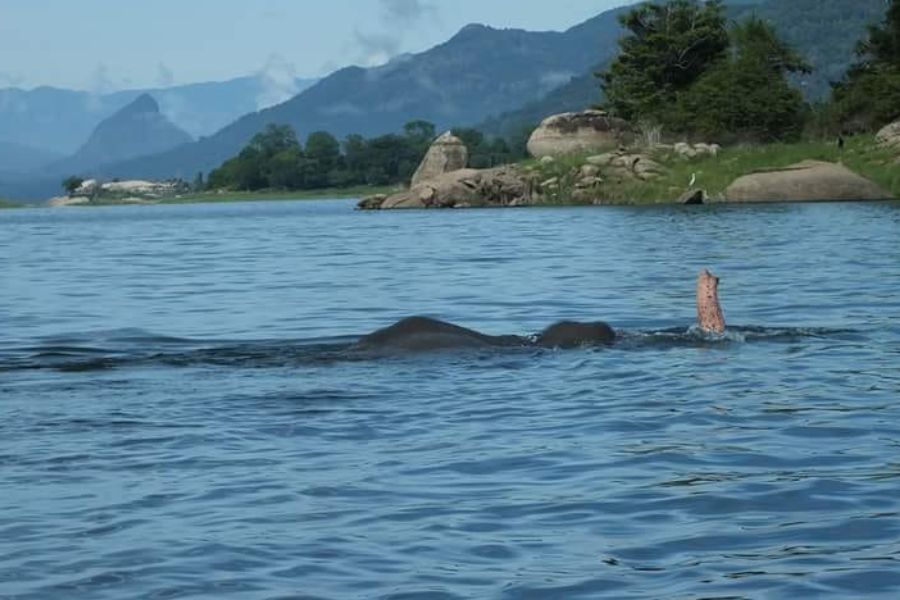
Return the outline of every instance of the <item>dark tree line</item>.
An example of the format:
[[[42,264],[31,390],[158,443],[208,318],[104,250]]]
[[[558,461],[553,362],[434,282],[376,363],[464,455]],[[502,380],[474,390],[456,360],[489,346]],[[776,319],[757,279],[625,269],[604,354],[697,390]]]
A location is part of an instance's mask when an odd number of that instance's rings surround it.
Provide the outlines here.
[[[390,134],[367,139],[358,135],[351,135],[341,142],[327,132],[314,132],[308,136],[305,145],[301,144],[292,128],[286,125],[269,125],[265,131],[256,135],[240,153],[210,173],[206,184],[209,189],[256,190],[301,190],[364,185],[386,185],[408,183],[436,135],[435,125],[419,120],[406,124],[401,134]],[[504,139],[488,139],[479,131],[472,129],[456,129],[452,132],[465,142],[470,152],[469,167],[482,168],[513,161],[522,157],[521,151],[515,153]]]

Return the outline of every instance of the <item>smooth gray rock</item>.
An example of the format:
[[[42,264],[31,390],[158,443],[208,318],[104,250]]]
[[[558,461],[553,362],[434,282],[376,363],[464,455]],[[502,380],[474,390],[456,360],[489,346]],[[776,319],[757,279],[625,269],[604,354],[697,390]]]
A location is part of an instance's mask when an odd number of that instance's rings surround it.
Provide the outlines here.
[[[891,194],[875,183],[857,174],[840,164],[812,160],[808,160],[787,167],[750,174],[739,178],[726,189],[724,196],[727,202],[783,202],[888,200],[892,198]]]
[[[581,112],[563,113],[546,118],[532,134],[528,142],[528,150],[531,155],[537,158],[562,156],[584,152],[604,152],[633,142],[637,133],[628,121],[613,117],[602,111],[590,110]]]

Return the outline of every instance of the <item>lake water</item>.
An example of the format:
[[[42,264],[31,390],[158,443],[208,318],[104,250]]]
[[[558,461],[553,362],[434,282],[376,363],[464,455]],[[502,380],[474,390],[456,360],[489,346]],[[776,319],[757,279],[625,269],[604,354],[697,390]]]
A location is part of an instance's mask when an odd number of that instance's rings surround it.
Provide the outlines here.
[[[900,214],[899,203],[356,213],[348,201],[3,211],[0,220],[0,598],[412,599],[898,598],[900,594]],[[565,351],[508,349],[366,356],[347,348],[356,337],[412,314],[428,314],[488,332],[528,334],[560,319],[608,320],[624,337],[616,347]],[[695,274],[705,266],[722,276],[721,294],[731,331],[723,341],[693,335]]]

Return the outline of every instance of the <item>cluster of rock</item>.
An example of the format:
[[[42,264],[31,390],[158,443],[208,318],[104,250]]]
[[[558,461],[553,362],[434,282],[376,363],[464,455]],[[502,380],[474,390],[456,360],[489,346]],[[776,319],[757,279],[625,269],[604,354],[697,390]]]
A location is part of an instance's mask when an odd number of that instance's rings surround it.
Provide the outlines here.
[[[719,156],[720,145],[701,143],[650,146],[646,149],[635,149],[636,131],[630,124],[600,111],[586,111],[582,113],[566,113],[545,119],[528,142],[530,154],[540,159],[536,165],[527,168],[513,165],[481,170],[465,168],[469,156],[463,142],[448,132],[436,139],[416,173],[409,189],[396,194],[372,196],[364,199],[358,205],[359,209],[454,208],[501,206],[523,206],[553,202],[604,203],[603,185],[651,181],[667,174],[659,158],[666,155],[686,160]],[[735,202],[783,202],[837,200],[886,200],[892,196],[876,184],[839,164],[816,161],[805,161],[788,167],[761,171],[738,178],[716,201]],[[670,190],[682,204],[702,204],[711,200],[705,190],[692,187],[683,191],[676,186]],[[885,128],[878,135],[879,143],[900,150],[900,121]],[[597,152],[573,163],[570,157]]]
[[[721,150],[721,146],[717,144],[697,143],[693,145],[685,142],[681,142],[670,146],[661,145],[657,148],[665,149],[669,149],[681,158],[690,159],[701,157],[716,157]]]
[[[589,165],[601,169],[603,173],[619,180],[638,180],[647,181],[657,178],[665,173],[664,167],[647,154],[621,148],[615,151],[587,157],[585,162]]]
[[[628,121],[610,116],[605,112],[597,110],[580,111],[554,115],[545,119],[531,135],[527,145],[528,152],[536,158],[557,157],[586,152],[598,152],[619,147],[632,145],[637,138],[637,131]]]
[[[569,201],[581,204],[587,203],[604,204],[602,188],[604,184],[617,184],[635,181],[649,181],[662,176],[666,169],[649,155],[635,150],[621,148],[614,151],[586,157],[573,166],[568,166],[570,161],[562,162],[552,157],[543,157],[536,172],[549,171],[555,174],[551,177],[544,179],[537,186],[537,192],[533,198],[536,203],[549,202],[557,203]]]
[[[85,181],[68,196],[54,198],[49,201],[49,205],[55,207],[74,206],[102,202],[112,202],[126,204],[144,204],[156,202],[163,199],[175,197],[185,189],[185,183],[178,181],[155,181],[137,180],[115,181],[102,183],[94,178]]]
[[[463,208],[497,206],[523,206],[539,202],[533,175],[515,165],[510,165],[481,170],[465,168],[468,158],[467,148],[460,139],[447,132],[442,135],[434,142],[414,175],[409,189],[392,195],[376,195],[363,198],[357,206],[362,210],[411,209],[418,208]]]
[[[407,190],[393,195],[376,195],[365,198],[357,205],[361,210],[428,208],[466,208],[496,206],[525,206],[536,202],[532,179],[518,166],[511,165],[481,170],[471,169],[461,169],[437,175],[425,181],[417,183]]]

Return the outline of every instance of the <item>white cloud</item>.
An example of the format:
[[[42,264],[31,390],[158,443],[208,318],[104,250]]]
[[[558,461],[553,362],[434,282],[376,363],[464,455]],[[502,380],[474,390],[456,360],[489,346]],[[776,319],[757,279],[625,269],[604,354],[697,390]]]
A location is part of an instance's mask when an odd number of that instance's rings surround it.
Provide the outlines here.
[[[157,78],[156,82],[158,87],[165,88],[172,87],[175,81],[173,70],[163,63],[161,61],[157,66]]]
[[[374,31],[355,31],[354,36],[357,53],[356,61],[362,66],[371,67],[385,64],[398,54],[402,48],[405,34],[412,26],[427,20],[437,20],[438,12],[435,6],[421,0],[379,0],[380,10],[379,20],[381,25]]]
[[[260,110],[283,102],[296,95],[299,91],[295,65],[278,54],[271,54],[263,68],[257,74],[261,87],[260,92],[257,97],[257,106]]]

